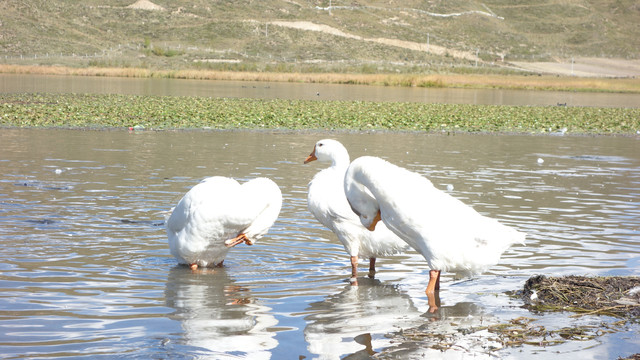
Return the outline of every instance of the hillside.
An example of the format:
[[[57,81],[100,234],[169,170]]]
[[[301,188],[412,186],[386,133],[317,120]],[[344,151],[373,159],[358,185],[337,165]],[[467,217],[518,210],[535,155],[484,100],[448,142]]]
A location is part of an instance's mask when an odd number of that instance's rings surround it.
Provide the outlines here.
[[[509,73],[523,70],[582,76],[640,76],[640,3],[634,0],[570,0],[514,1],[501,0],[475,1],[406,1],[286,0],[282,1],[154,0],[88,0],[80,2],[69,0],[2,0],[0,4],[0,63],[77,66],[138,67],[165,69],[182,69],[197,68],[244,71],[393,73],[433,73],[452,72]]]

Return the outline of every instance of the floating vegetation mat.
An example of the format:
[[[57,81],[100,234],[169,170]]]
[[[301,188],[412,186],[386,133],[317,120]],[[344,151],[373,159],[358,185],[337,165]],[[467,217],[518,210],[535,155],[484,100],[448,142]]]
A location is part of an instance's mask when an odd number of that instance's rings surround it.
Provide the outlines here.
[[[282,130],[421,131],[442,133],[459,132],[506,132],[562,135],[566,131],[570,134],[629,134],[635,136],[640,129],[640,108],[549,106],[503,106],[456,104],[434,104],[402,102],[338,101],[267,99],[116,95],[112,94],[0,94],[0,127],[90,128],[95,129],[115,128],[136,130],[155,129],[261,129]]]
[[[575,312],[577,316],[589,314],[612,316],[632,320],[640,320],[640,277],[627,276],[599,277],[572,276],[560,277],[548,277],[540,275],[529,278],[525,284],[521,296],[531,311],[568,311]]]

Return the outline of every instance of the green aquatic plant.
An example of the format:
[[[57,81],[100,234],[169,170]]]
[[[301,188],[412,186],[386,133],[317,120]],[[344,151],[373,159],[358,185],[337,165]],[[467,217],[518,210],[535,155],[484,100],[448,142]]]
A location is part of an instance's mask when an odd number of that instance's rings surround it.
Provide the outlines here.
[[[412,103],[404,102],[335,101],[226,98],[114,95],[78,94],[1,94],[0,99],[0,125],[7,127],[127,128],[139,125],[147,129],[233,129],[348,130],[363,131],[368,130],[446,132],[490,132],[608,134],[634,134],[640,130],[640,108],[609,108],[542,106],[514,106]]]

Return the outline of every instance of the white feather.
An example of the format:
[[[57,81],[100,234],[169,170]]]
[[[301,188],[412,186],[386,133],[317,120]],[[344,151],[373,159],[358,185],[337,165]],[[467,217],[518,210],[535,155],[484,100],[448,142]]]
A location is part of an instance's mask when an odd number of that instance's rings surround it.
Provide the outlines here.
[[[316,156],[318,161],[330,163],[331,166],[318,172],[309,184],[308,189],[308,208],[315,218],[326,227],[335,233],[349,255],[366,259],[395,254],[409,248],[404,242],[384,226],[381,226],[372,232],[368,230],[361,224],[358,216],[353,213],[345,196],[343,183],[345,173],[349,164],[349,155],[345,147],[339,141],[328,139],[317,141],[312,154]]]
[[[278,217],[282,203],[282,195],[277,185],[271,180],[264,178],[256,178],[241,185],[234,179],[217,176],[205,179],[188,191],[173,210],[166,222],[166,227],[171,254],[182,264],[196,264],[201,267],[214,266],[222,262],[230,250],[224,242],[243,233],[253,242],[261,238],[269,229]]]
[[[429,180],[418,174],[392,164],[379,158],[366,156],[354,160],[348,168],[344,182],[346,195],[354,210],[358,212],[363,226],[370,226],[378,209],[385,225],[417,251],[423,255],[432,270],[451,271],[467,275],[478,274],[498,263],[501,255],[512,243],[524,243],[525,234],[478,213],[471,207],[434,186]]]

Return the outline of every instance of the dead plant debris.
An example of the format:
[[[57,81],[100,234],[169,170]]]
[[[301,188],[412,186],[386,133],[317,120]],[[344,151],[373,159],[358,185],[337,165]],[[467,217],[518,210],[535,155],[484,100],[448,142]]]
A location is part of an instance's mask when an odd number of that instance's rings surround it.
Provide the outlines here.
[[[503,346],[508,347],[527,345],[539,346],[543,347],[562,344],[568,341],[584,341],[591,340],[608,333],[613,333],[620,324],[615,323],[609,324],[604,322],[598,325],[586,325],[558,328],[560,329],[549,329],[535,323],[537,319],[525,317],[520,317],[511,320],[507,323],[502,323],[488,326],[488,331],[496,336],[494,340],[500,342]]]
[[[631,355],[627,357],[623,358],[621,357],[617,359],[619,360],[640,360],[640,353],[636,353],[636,354]]]
[[[518,347],[526,345],[544,347],[559,345],[572,341],[590,341],[607,334],[620,331],[630,322],[640,322],[640,277],[627,276],[595,277],[576,276],[556,277],[548,277],[539,274],[527,280],[523,288],[512,295],[523,298],[526,305],[532,312],[561,311],[569,311],[577,313],[571,317],[590,315],[607,315],[620,319],[616,321],[605,319],[596,324],[576,325],[559,328],[549,328],[538,323],[536,318],[520,317],[500,323],[469,327],[453,327],[453,331],[443,331],[429,324],[415,328],[404,329],[388,336],[400,342],[412,341],[421,343],[423,347],[441,351],[464,349],[470,351],[475,346],[480,353],[491,354],[503,348]],[[640,354],[635,354],[623,359],[640,360]]]
[[[634,276],[619,276],[597,277],[576,276],[554,277],[547,277],[543,275],[538,275],[530,278],[526,281],[524,288],[520,294],[528,307],[534,311],[570,311],[578,314],[574,316],[589,315],[606,315],[631,320],[640,320],[640,277]]]
[[[510,347],[516,347],[527,345],[545,347],[563,344],[570,341],[587,341],[595,339],[606,334],[618,331],[627,320],[622,320],[612,323],[603,322],[596,325],[581,325],[551,329],[536,323],[538,319],[526,317],[518,317],[507,322],[458,330],[458,332],[446,333],[439,333],[429,328],[406,329],[399,334],[405,340],[421,341],[428,348],[444,351],[456,347],[461,337],[465,336],[473,338],[477,337],[478,342],[483,342],[484,351],[490,352]]]

